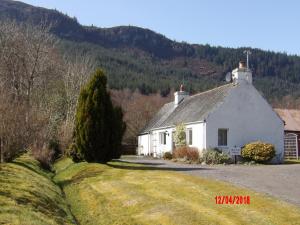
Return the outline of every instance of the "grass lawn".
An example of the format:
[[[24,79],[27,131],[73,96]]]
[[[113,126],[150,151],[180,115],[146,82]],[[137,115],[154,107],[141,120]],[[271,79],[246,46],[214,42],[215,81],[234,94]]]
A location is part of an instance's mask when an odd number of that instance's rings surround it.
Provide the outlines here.
[[[120,162],[112,162],[107,165],[82,163],[75,164],[69,159],[61,159],[55,166],[57,173],[53,180],[63,187],[68,202],[71,206],[72,211],[80,224],[178,224],[182,225],[187,224],[269,224],[300,224],[300,209],[287,203],[278,200],[246,189],[238,188],[226,183],[204,179],[166,170],[149,168],[143,165]],[[250,196],[251,201],[250,205],[217,205],[214,198],[219,195],[235,195]]]
[[[286,159],[284,162],[284,164],[300,164],[300,158],[299,160],[295,159]]]
[[[56,184],[51,181],[51,177],[55,174],[40,169],[38,162],[25,155],[10,163],[0,164],[0,224],[10,224],[19,225],[35,224],[39,225],[44,224],[72,224],[74,221],[72,216],[63,197],[61,190]]]

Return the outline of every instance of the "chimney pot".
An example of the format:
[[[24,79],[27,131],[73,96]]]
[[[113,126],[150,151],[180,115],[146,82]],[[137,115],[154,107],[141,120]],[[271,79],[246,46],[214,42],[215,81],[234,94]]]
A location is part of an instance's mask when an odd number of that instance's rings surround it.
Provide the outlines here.
[[[184,87],[182,83],[180,86],[180,92],[183,92],[184,91]]]
[[[184,91],[184,87],[182,83],[180,86],[180,90],[174,93],[174,106],[177,107],[183,99],[189,96],[189,93]]]

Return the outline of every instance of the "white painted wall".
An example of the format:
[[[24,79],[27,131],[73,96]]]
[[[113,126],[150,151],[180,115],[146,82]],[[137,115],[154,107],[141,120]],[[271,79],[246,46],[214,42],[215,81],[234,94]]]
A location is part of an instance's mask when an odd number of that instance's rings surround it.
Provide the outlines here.
[[[152,131],[151,134],[151,149],[154,157],[162,157],[165,151],[166,152],[172,151],[172,130],[173,132],[174,128],[167,128],[165,129],[161,129]],[[166,143],[165,145],[160,143],[159,140],[159,133],[161,132],[165,132],[167,133],[166,138]]]
[[[241,147],[250,142],[257,141],[261,141],[270,143],[274,145],[276,150],[276,156],[272,162],[279,162],[283,160],[284,144],[284,123],[271,107],[250,82],[245,79],[237,79],[238,85],[233,88],[225,99],[223,103],[218,106],[209,115],[205,122],[201,122],[186,124],[186,128],[193,128],[193,143],[190,147],[197,147],[201,153],[202,149],[218,147],[218,128],[224,128],[228,129],[228,146],[221,149],[227,150],[233,147]],[[152,154],[156,157],[162,157],[164,152],[172,151],[172,133],[175,129],[175,127],[161,129],[152,131],[148,134],[139,136],[138,142],[139,146],[138,154],[148,155]],[[166,140],[166,144],[159,144],[159,132],[167,132]]]
[[[149,155],[150,153],[150,141],[149,143],[150,136],[149,134],[145,134],[143,135],[139,135],[138,138],[138,155]]]
[[[265,100],[251,84],[247,83],[241,83],[231,90],[229,95],[225,98],[225,102],[215,109],[208,117],[206,121],[207,122],[206,127],[207,147],[218,147],[218,128],[228,128],[228,147],[235,147],[233,146],[241,147],[250,142],[257,141],[259,140],[273,144],[276,149],[277,158],[274,162],[283,160],[284,140],[284,123]]]
[[[205,145],[205,140],[206,136],[205,131],[205,123],[201,122],[197,122],[199,123],[187,124],[186,125],[186,129],[187,129],[191,128],[192,130],[193,137],[193,141],[192,145],[188,145],[191,147],[195,147],[198,148],[200,152],[204,149],[206,148]]]
[[[162,157],[165,152],[171,152],[173,149],[173,131],[175,131],[175,127],[176,126],[164,129],[160,129],[152,131],[148,134],[138,136],[138,154],[141,155],[149,155],[153,154],[153,156],[158,157]],[[200,151],[204,149],[205,149],[205,124],[201,122],[197,122],[199,123],[194,123],[186,124],[187,129],[191,128],[192,129],[193,141],[192,145],[188,145],[191,147],[195,147],[199,149]],[[160,143],[159,140],[159,133],[161,132],[165,132],[167,133],[166,138],[166,143],[165,145]]]

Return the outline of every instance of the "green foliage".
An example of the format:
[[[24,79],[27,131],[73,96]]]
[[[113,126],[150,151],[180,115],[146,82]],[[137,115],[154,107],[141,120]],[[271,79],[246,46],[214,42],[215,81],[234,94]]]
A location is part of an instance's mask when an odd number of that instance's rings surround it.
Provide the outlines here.
[[[191,161],[198,161],[199,157],[199,152],[197,148],[185,146],[180,147],[176,148],[173,154],[173,157],[177,159],[183,159]]]
[[[230,48],[214,47],[207,45],[195,45],[196,52],[193,57],[185,57],[185,64],[175,54],[170,58],[166,60],[159,57],[151,55],[147,51],[138,57],[136,52],[132,49],[125,52],[118,48],[113,51],[94,44],[84,43],[79,44],[75,43],[78,47],[89,51],[91,55],[95,56],[96,60],[98,66],[104,68],[110,75],[108,81],[111,88],[116,89],[121,89],[128,88],[132,90],[138,89],[144,94],[160,92],[163,97],[168,92],[168,88],[173,89],[178,89],[180,83],[185,77],[185,89],[191,93],[195,93],[207,90],[218,86],[224,84],[224,80],[225,74],[238,66],[238,62],[246,56],[243,54],[244,48],[234,49]],[[300,97],[300,58],[296,56],[289,56],[285,54],[259,50],[260,49],[251,49],[252,53],[250,61],[254,80],[254,85],[269,101],[276,102],[280,102],[283,97],[290,95],[292,100]],[[74,48],[74,42],[61,42],[63,51],[67,52]]]
[[[168,88],[177,89],[184,76],[186,89],[190,92],[200,92],[222,84],[226,73],[237,67],[238,62],[246,56],[242,53],[246,48],[232,49],[234,48],[213,47],[209,45],[192,45],[185,43],[173,41],[162,35],[149,30],[131,26],[122,26],[105,29],[83,26],[79,24],[77,20],[57,11],[25,6],[32,10],[24,10],[23,3],[7,4],[0,2],[3,9],[0,17],[3,21],[9,19],[24,22],[32,22],[37,25],[46,17],[52,25],[51,31],[62,40],[61,45],[62,52],[71,52],[80,48],[96,58],[99,67],[104,68],[110,75],[108,81],[111,88],[116,89],[130,88],[132,90],[138,89],[145,94],[161,91],[162,97],[168,92]],[[250,65],[254,75],[254,84],[265,96],[269,100],[278,101],[284,96],[291,95],[294,99],[300,97],[300,56],[290,55],[257,49],[251,49]]]
[[[217,149],[205,149],[207,150],[203,150],[203,155],[202,153],[201,161],[206,163],[207,164],[218,164],[229,163],[231,159],[229,155],[227,153],[223,153],[223,152]]]
[[[118,107],[113,107],[109,94],[106,89],[107,81],[106,77],[101,70],[96,70],[88,84],[82,88],[79,98],[75,124],[75,145],[72,154],[73,159],[77,161],[83,159],[89,162],[95,161],[98,162],[106,162],[121,155],[121,142],[126,127],[123,121],[123,116],[122,109]]]
[[[0,209],[0,224],[51,224],[55,225],[62,224],[75,224],[75,221],[68,207],[68,205],[59,186],[53,182],[52,178],[54,174],[41,168],[39,162],[35,160],[27,154],[25,154],[10,163],[5,163],[0,165]]]
[[[112,125],[113,129],[114,127],[113,134],[113,143],[112,141],[111,146],[114,150],[113,153],[112,158],[120,158],[121,154],[122,144],[122,139],[124,134],[126,130],[126,124],[127,123],[123,122],[123,112],[121,107],[118,106],[114,108],[114,119]]]
[[[258,142],[260,141],[256,142],[253,142],[245,145],[242,149],[241,155],[246,159],[251,160],[258,162],[265,162],[271,159],[275,156],[275,150],[274,145],[268,143]]]
[[[172,158],[172,153],[170,152],[165,152],[163,156],[164,159],[167,160],[171,160]]]
[[[186,144],[186,128],[184,124],[183,123],[176,125],[176,131],[175,129],[174,137],[175,145],[178,146],[185,146]]]

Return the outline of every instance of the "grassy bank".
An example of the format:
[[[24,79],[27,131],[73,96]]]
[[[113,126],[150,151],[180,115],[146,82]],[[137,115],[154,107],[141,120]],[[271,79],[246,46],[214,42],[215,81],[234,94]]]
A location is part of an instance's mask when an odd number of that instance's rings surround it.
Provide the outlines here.
[[[112,162],[107,165],[82,163],[74,164],[70,159],[63,159],[56,164],[57,175],[53,179],[63,187],[73,213],[81,224],[194,224],[284,224],[297,224],[300,220],[300,209],[281,201],[244,189],[238,188],[228,184],[194,177],[171,171],[155,169],[142,165],[120,162]],[[250,196],[251,201],[250,205],[217,205],[214,198],[218,195],[235,195]]]
[[[43,170],[39,167],[39,163],[26,155],[17,159],[11,163],[0,164],[0,224],[12,224],[16,225],[19,224],[24,225],[31,224],[35,224],[39,225],[44,224],[71,224],[74,222],[63,196],[61,189],[56,184],[52,182],[51,178],[54,174]]]

